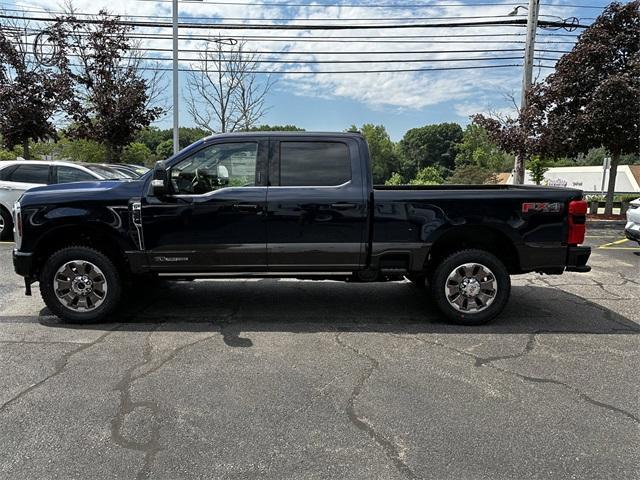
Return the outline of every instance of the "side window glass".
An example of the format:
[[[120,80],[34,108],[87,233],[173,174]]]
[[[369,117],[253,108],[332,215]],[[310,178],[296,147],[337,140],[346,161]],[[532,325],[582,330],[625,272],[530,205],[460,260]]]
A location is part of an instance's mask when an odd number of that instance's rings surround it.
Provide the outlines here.
[[[333,142],[280,142],[280,186],[337,186],[345,183],[351,179],[351,165],[347,146],[343,143]]]
[[[198,195],[207,193],[221,188],[243,186],[255,186],[258,145],[254,142],[243,142],[241,143],[225,143],[212,145],[201,150],[172,167],[170,176],[174,191],[179,194],[187,194]]]
[[[13,172],[7,180],[24,183],[39,184],[49,184],[49,165],[36,165],[20,164]]]
[[[68,183],[86,181],[92,181],[96,180],[92,175],[79,169],[71,167],[65,166],[58,166],[57,169],[57,177],[58,183]]]
[[[18,167],[12,165],[2,168],[2,164],[0,162],[0,180],[4,181],[5,180],[10,180],[12,172]]]

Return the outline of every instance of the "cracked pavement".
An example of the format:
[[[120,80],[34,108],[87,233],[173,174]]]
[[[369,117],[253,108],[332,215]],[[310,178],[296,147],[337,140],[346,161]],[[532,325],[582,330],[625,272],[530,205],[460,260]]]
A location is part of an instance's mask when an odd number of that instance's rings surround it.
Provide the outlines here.
[[[35,287],[33,298],[24,297],[20,280],[12,271],[9,244],[0,244],[0,479],[254,479],[551,479],[640,479],[640,250],[593,250],[590,274],[514,276],[512,298],[506,310],[492,325],[464,327],[443,324],[426,295],[407,282],[364,284],[285,280],[221,280],[161,284],[145,292],[108,323],[89,326],[65,325],[47,313]],[[620,233],[604,231],[589,239],[595,245],[618,239]]]

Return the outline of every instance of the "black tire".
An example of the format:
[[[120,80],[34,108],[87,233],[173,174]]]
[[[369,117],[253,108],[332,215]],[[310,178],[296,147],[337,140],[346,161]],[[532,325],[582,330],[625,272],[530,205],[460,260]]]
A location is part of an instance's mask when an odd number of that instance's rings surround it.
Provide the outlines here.
[[[74,246],[62,249],[51,255],[45,263],[40,276],[40,289],[42,298],[49,309],[58,317],[70,323],[92,323],[101,321],[116,310],[119,305],[122,294],[121,277],[115,265],[106,255],[92,248],[80,246]],[[105,291],[100,305],[89,311],[81,311],[62,304],[56,293],[54,281],[58,270],[67,264],[77,260],[89,263],[98,268],[104,279]]]
[[[0,206],[0,241],[9,241],[13,239],[13,220],[11,214],[4,208]]]
[[[443,260],[435,269],[431,286],[431,293],[438,308],[449,320],[457,324],[468,325],[480,325],[488,322],[501,313],[509,299],[511,286],[509,274],[504,264],[494,255],[486,251],[477,249],[469,249],[455,252]],[[487,301],[484,307],[476,305],[475,298],[466,302],[471,304],[470,311],[459,310],[450,303],[447,292],[449,292],[448,279],[450,275],[455,275],[464,264],[478,264],[487,268],[495,280],[494,284],[492,279],[486,290],[481,288],[480,293],[489,292],[488,297],[492,298],[491,302]],[[463,305],[466,299],[463,295],[461,297]],[[458,296],[453,293],[452,297],[458,300]],[[454,278],[451,285],[456,285]],[[482,304],[482,299],[476,301]],[[479,311],[472,311],[475,307]],[[491,288],[495,284],[495,289]],[[490,292],[494,292],[492,297]]]

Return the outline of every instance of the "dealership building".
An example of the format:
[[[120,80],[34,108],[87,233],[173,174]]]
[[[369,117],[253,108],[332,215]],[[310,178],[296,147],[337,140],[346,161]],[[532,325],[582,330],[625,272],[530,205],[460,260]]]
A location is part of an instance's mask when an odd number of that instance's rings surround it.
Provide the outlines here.
[[[550,168],[545,172],[543,185],[577,188],[592,193],[606,191],[609,179],[609,172],[604,170],[602,166],[581,166],[577,167],[554,167]],[[615,190],[618,193],[632,193],[636,192],[640,193],[640,165],[620,165],[617,170]],[[498,183],[509,184],[513,184],[513,175],[508,173],[498,175]],[[534,184],[530,176],[530,172],[526,171],[525,184]]]

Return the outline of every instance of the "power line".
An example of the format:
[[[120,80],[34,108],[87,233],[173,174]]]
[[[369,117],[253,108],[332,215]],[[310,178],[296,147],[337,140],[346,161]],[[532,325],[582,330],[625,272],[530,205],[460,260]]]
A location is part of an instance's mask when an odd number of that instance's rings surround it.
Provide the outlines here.
[[[447,54],[470,53],[491,53],[514,52],[523,52],[524,48],[507,48],[505,49],[475,49],[453,50],[401,50],[361,51],[322,51],[310,50],[312,51],[274,50],[265,51],[261,50],[247,50],[243,52],[247,54],[268,55],[399,55],[422,54]],[[136,46],[128,48],[129,51],[152,52],[171,52],[174,50],[170,48]],[[549,53],[567,53],[567,50],[539,49],[537,47],[535,51]],[[180,52],[189,53],[202,53],[203,49],[182,49],[181,47]],[[42,46],[48,46],[53,47],[53,44],[43,43]],[[12,43],[18,46],[18,41]],[[160,57],[160,59],[169,59],[164,57]]]
[[[311,75],[324,74],[357,74],[380,73],[394,73],[417,72],[463,70],[488,69],[497,68],[522,67],[522,64],[501,64],[499,65],[485,65],[471,66],[449,67],[419,68],[372,70],[346,70],[328,71],[324,70],[318,71],[265,70],[252,70],[246,73],[261,74]],[[154,67],[137,67],[138,70],[147,71],[172,71],[172,68]],[[182,68],[178,71],[189,72],[195,72],[208,73],[203,69],[186,69]],[[216,70],[215,73],[232,73],[231,71],[221,70],[223,71]],[[77,67],[82,67],[82,65],[76,64],[70,64],[70,66]]]
[[[447,54],[470,53],[491,53],[514,52],[523,52],[524,48],[508,48],[504,49],[475,49],[453,50],[417,50],[401,51],[397,50],[373,51],[309,51],[271,50],[267,51],[261,50],[243,50],[244,54],[273,55],[380,55],[399,54],[403,55],[414,54]],[[148,48],[140,46],[141,47],[131,47],[127,50],[136,51],[147,51],[172,52],[172,48]],[[180,49],[180,52],[197,53],[204,53],[202,49]],[[43,43],[42,46],[54,46],[53,44]],[[228,52],[223,51],[223,53],[232,53]],[[15,41],[14,44],[19,44]]]
[[[243,21],[300,21],[321,22],[334,21],[338,22],[353,21],[402,21],[406,20],[417,21],[428,20],[477,19],[508,18],[513,18],[515,17],[524,18],[525,14],[519,14],[515,16],[505,14],[505,15],[451,16],[440,16],[418,17],[413,16],[395,17],[369,17],[347,18],[302,18],[298,17],[282,18],[277,18],[259,17],[261,18],[220,16],[210,17],[198,17],[198,20]],[[139,18],[165,20],[173,18],[171,16],[149,15],[92,14],[75,12],[71,14],[67,12],[46,10],[30,9],[19,9],[3,8],[2,10],[9,12],[28,13],[46,14],[54,16],[83,16],[97,18],[101,17],[116,18]],[[180,19],[193,19],[189,16],[179,16]],[[556,16],[547,16],[553,18],[559,18]]]
[[[330,18],[303,18],[299,17],[281,18],[277,18],[259,17],[261,18],[220,16],[208,17],[198,17],[199,20],[242,21],[308,21],[313,22],[336,21],[342,22],[347,21],[398,21],[409,20],[413,21],[432,20],[461,19],[481,19],[504,18],[526,18],[525,14],[512,15],[506,14],[504,15],[487,15],[465,16],[438,16],[418,17],[414,16],[392,17],[386,17]],[[132,19],[136,18],[165,20],[173,18],[171,16],[153,15],[106,14],[100,14],[57,11],[36,9],[29,7],[24,7],[20,9],[4,8],[0,10],[8,12],[29,13],[46,14],[54,16],[73,16],[98,17],[119,18]],[[543,15],[538,16],[557,19],[561,18],[556,15]],[[180,19],[191,19],[193,16],[179,16]],[[580,17],[584,20],[593,20],[596,18],[590,17]],[[471,7],[475,5],[468,5]]]
[[[388,25],[384,24],[372,25],[317,25],[287,24],[283,25],[265,24],[243,24],[213,23],[209,24],[184,22],[178,25],[182,28],[232,30],[331,30],[386,29],[431,28],[482,27],[493,27],[497,26],[514,27],[526,26],[526,19],[514,19],[512,20],[502,20],[478,22],[427,23],[403,24]],[[150,28],[171,28],[171,22],[117,21],[118,24],[135,27]],[[0,18],[48,22],[56,22],[56,19],[41,17],[28,17],[12,15],[0,15]],[[557,22],[541,21],[537,23],[541,27],[554,27],[561,28],[567,26],[564,22]],[[101,20],[91,19],[75,19],[75,23],[84,24],[101,24]],[[571,25],[572,28],[587,28],[585,25]]]
[[[182,3],[190,3],[204,5],[249,6],[257,6],[280,7],[288,8],[293,7],[307,7],[312,8],[325,7],[335,7],[340,8],[344,7],[355,8],[401,8],[401,9],[458,7],[465,8],[483,6],[497,6],[514,7],[522,4],[520,3],[511,3],[489,2],[468,4],[460,3],[447,3],[431,2],[428,4],[419,3],[401,4],[388,4],[384,3],[370,4],[338,3],[312,3],[266,2],[245,2],[213,1],[183,0]],[[589,5],[568,5],[548,3],[541,3],[542,6],[551,6],[557,8],[572,8],[595,9],[601,10],[603,7]],[[173,0],[136,0],[141,2],[164,3],[171,3]]]
[[[291,60],[269,59],[262,59],[248,60],[247,63],[264,64],[285,64],[292,65],[323,64],[358,64],[369,63],[373,64],[402,63],[463,62],[486,61],[515,60],[520,60],[522,56],[492,57],[488,57],[463,58],[447,58],[425,59],[385,59],[349,60]],[[124,60],[139,59],[145,61],[172,61],[172,58],[166,57],[151,57],[143,58],[132,56],[121,56],[120,59]],[[205,62],[205,58],[178,58],[182,62]],[[68,54],[69,57],[80,57],[80,55],[74,54]],[[30,51],[26,53],[33,55]],[[213,63],[216,60],[209,60]]]

